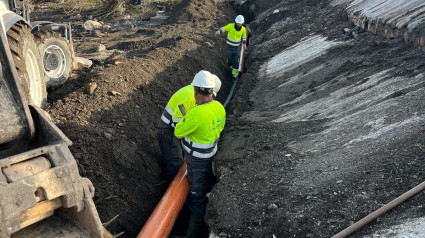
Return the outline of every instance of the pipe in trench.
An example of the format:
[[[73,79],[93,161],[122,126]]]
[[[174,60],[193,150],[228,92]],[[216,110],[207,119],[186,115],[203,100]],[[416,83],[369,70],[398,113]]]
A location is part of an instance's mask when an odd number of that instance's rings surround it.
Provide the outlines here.
[[[178,173],[168,188],[148,220],[136,238],[164,238],[168,237],[183,206],[190,187],[186,171],[187,165],[185,161]],[[226,109],[234,93],[239,77],[234,81],[228,96],[223,106]],[[240,62],[239,69],[242,73],[244,70],[244,65],[246,54],[246,48],[241,46]]]
[[[187,165],[185,161],[178,173],[168,188],[158,204],[150,217],[136,238],[163,238],[168,237],[181,210],[186,199],[186,197],[189,191],[189,182],[186,171]]]
[[[136,238],[159,238],[168,237],[173,227],[178,215],[182,208],[189,190],[189,182],[186,171],[187,165],[185,161],[178,173],[168,188],[148,220],[145,224],[140,232]],[[230,92],[223,106],[226,108],[230,101],[232,97],[239,78],[234,81]]]
[[[411,189],[407,192],[398,197],[377,210],[373,212],[368,215],[342,231],[331,237],[334,238],[342,238],[346,237],[364,226],[377,218],[408,199],[425,189],[425,182],[422,182],[422,183]]]

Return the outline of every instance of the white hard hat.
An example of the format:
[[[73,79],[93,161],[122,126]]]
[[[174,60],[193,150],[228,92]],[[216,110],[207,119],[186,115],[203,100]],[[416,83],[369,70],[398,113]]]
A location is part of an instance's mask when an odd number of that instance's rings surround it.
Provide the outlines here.
[[[221,87],[221,83],[222,84],[220,79],[216,75],[212,74],[214,78],[215,82],[215,86],[213,90],[214,97],[215,96],[216,96],[219,91]]]
[[[235,23],[239,24],[243,24],[244,22],[244,17],[242,15],[238,15],[235,19]]]
[[[215,80],[213,74],[210,73],[210,72],[203,70],[201,70],[195,75],[193,80],[191,84],[197,87],[202,88],[207,88],[211,89],[215,88]]]

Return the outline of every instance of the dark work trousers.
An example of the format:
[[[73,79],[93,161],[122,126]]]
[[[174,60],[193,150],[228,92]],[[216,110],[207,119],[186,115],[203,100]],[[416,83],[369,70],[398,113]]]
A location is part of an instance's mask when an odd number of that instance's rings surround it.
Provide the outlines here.
[[[233,69],[238,69],[239,67],[239,47],[237,46],[232,46],[228,44],[226,44],[226,48],[225,53],[226,51],[227,62],[228,66],[232,66]]]
[[[207,201],[206,192],[209,184],[209,176],[211,175],[212,161],[214,157],[208,158],[199,158],[195,157],[184,151],[185,153],[187,164],[187,169],[190,186],[189,194],[187,200],[187,204],[192,214],[198,218],[203,218],[205,214],[206,210]]]
[[[181,167],[183,162],[183,157],[182,148],[181,144],[180,139],[176,138],[174,134],[174,128],[157,128],[157,134],[161,155],[159,163],[162,168],[166,170],[167,178],[167,182],[171,183]]]

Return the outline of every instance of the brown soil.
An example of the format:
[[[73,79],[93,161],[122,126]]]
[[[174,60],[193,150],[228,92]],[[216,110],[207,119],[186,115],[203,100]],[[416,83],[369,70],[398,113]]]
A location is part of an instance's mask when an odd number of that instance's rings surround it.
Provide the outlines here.
[[[214,35],[214,31],[229,20],[226,16],[234,16],[233,10],[227,5],[217,4],[210,0],[195,1],[183,0],[169,3],[165,15],[169,16],[164,24],[150,29],[131,29],[109,32],[102,32],[103,36],[99,37],[83,31],[81,27],[82,22],[73,22],[74,45],[77,56],[86,53],[93,52],[97,45],[104,44],[108,50],[115,49],[125,51],[125,57],[120,56],[101,64],[96,64],[89,69],[80,70],[63,86],[49,91],[47,110],[58,127],[74,142],[70,148],[78,164],[81,175],[89,178],[94,184],[96,191],[94,200],[103,223],[118,215],[118,219],[107,228],[114,234],[125,231],[124,237],[134,237],[138,233],[159,200],[165,188],[164,180],[156,163],[159,153],[156,138],[156,126],[164,107],[171,95],[181,87],[190,83],[195,73],[202,69],[213,72],[221,78],[226,88],[226,79],[229,75],[224,66],[224,39]],[[45,10],[33,16],[40,19],[48,15],[50,20],[66,22],[70,16],[60,14],[47,14]],[[96,83],[97,87],[93,95],[88,94],[86,89],[89,83]],[[88,13],[82,12],[83,18],[88,18]],[[133,14],[131,18],[141,17]]]

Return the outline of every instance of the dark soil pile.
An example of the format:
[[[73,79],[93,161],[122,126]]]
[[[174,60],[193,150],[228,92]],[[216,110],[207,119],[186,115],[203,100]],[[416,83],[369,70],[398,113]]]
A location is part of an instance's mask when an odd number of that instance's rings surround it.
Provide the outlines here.
[[[113,233],[126,232],[124,237],[135,237],[155,207],[166,187],[156,162],[159,154],[156,138],[156,126],[165,105],[172,94],[180,88],[190,83],[196,73],[203,69],[217,74],[226,86],[229,73],[225,70],[224,51],[225,39],[214,35],[214,31],[229,20],[225,16],[234,16],[233,10],[229,6],[215,3],[211,0],[194,1],[182,0],[169,3],[165,15],[169,17],[164,24],[150,29],[133,29],[118,31],[103,32],[101,37],[82,31],[81,22],[74,22],[74,41],[77,56],[83,53],[93,52],[97,45],[104,44],[108,50],[117,49],[126,52],[105,63],[94,64],[90,69],[81,69],[63,86],[50,91],[46,110],[58,126],[74,142],[70,148],[78,164],[81,175],[87,177],[93,182],[96,192],[94,200],[103,223],[118,215],[118,219],[107,228]],[[90,83],[96,83],[97,87],[92,95],[87,92]],[[58,19],[65,22],[71,17],[59,13]],[[41,14],[33,13],[39,20],[46,14],[45,8]],[[225,88],[218,98],[224,98],[226,92]],[[54,20],[54,14],[49,14],[49,20]],[[83,19],[90,17],[83,12]],[[141,16],[131,15],[135,18]]]
[[[343,100],[352,101],[343,108],[342,115],[361,115],[363,110],[376,110],[365,116],[359,124],[351,116],[341,117],[318,110],[309,117],[296,118],[291,121],[273,121],[283,115],[290,118],[301,110],[315,111],[314,107],[323,108],[320,103],[344,89],[364,84],[376,73],[389,70],[382,82],[401,76],[423,78],[425,54],[419,49],[408,46],[399,38],[387,39],[356,28],[348,21],[344,8],[330,6],[330,1],[312,1],[306,0],[270,1],[252,0],[240,9],[255,9],[255,20],[250,24],[253,35],[249,44],[248,72],[242,76],[237,92],[228,111],[228,121],[219,145],[219,153],[215,159],[221,175],[219,183],[213,189],[208,207],[208,221],[213,232],[221,237],[330,237],[425,180],[425,175],[419,166],[424,164],[424,112],[423,99],[424,85],[420,83],[404,91],[398,88],[381,88],[382,94],[389,95],[383,99],[368,98],[371,102],[360,109],[355,99],[356,93],[342,95]],[[282,51],[311,35],[323,35],[330,39],[347,43],[343,46],[334,48],[328,52],[287,72],[279,77],[264,77],[267,61]],[[357,237],[381,237],[370,235],[373,231],[402,223],[402,219],[425,216],[422,193],[352,236]],[[353,134],[359,133],[365,137],[375,132],[368,127],[376,120],[366,120],[380,114],[386,123],[409,116],[422,115],[421,121],[410,129],[391,130],[375,138],[367,139],[361,146],[346,143]],[[372,109],[374,105],[382,105],[386,101],[395,102],[389,111],[381,112],[379,107]],[[338,129],[329,126],[334,119],[340,122]],[[406,77],[406,83],[412,80]],[[393,125],[399,127],[402,123]]]

